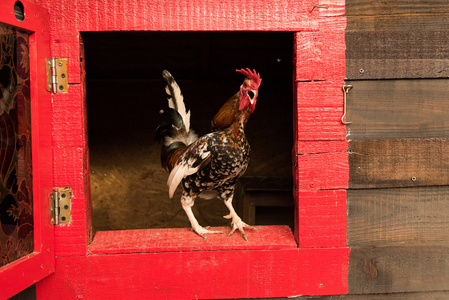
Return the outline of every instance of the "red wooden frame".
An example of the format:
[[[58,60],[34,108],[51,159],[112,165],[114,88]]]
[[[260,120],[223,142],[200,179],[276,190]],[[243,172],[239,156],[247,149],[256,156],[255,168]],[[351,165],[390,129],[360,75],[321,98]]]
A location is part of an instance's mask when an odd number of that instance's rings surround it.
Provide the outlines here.
[[[0,4],[0,22],[32,32],[29,42],[31,95],[31,113],[33,173],[33,199],[34,221],[34,252],[20,259],[0,268],[0,299],[5,299],[12,296],[27,287],[54,272],[55,265],[54,250],[54,230],[50,223],[49,210],[49,195],[52,190],[53,183],[51,123],[48,117],[51,111],[51,96],[46,90],[46,71],[45,58],[49,57],[50,51],[48,14],[47,10],[38,5],[22,1],[25,7],[25,19],[19,23],[14,14],[14,6],[15,0],[3,0]]]
[[[348,180],[348,164],[345,126],[341,124],[345,62],[345,29],[344,0],[337,0],[321,3],[317,0],[218,1],[202,0],[159,0],[149,1],[129,0],[112,2],[105,0],[34,0],[49,11],[51,56],[69,58],[69,93],[53,95],[52,122],[54,186],[73,186],[71,225],[56,227],[55,235],[56,272],[37,284],[38,299],[58,299],[60,294],[72,298],[103,299],[171,298],[175,299],[194,298],[281,297],[302,294],[317,295],[346,293],[349,250],[346,244],[346,191]],[[294,241],[291,236],[282,241],[251,239],[258,234],[249,232],[250,241],[246,246],[231,238],[224,243],[226,237],[211,237],[208,245],[186,250],[170,246],[145,247],[158,242],[153,237],[163,232],[157,229],[134,232],[102,233],[104,240],[114,239],[116,246],[102,244],[100,236],[89,246],[91,239],[89,169],[86,125],[85,82],[80,64],[80,32],[87,31],[206,31],[223,30],[288,31],[295,32],[295,128],[294,170],[296,213]],[[200,241],[193,235],[183,238],[182,243],[188,246]],[[168,232],[176,240],[183,229],[174,229]],[[271,236],[279,227],[266,228],[267,236]],[[319,4],[328,8],[314,7]]]

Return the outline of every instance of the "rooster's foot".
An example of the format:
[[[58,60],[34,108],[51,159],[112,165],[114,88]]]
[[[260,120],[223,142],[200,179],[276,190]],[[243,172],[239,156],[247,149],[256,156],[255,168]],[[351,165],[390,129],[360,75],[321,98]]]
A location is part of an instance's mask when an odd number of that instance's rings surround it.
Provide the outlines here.
[[[207,239],[206,235],[204,234],[223,234],[223,232],[219,231],[215,231],[209,230],[207,229],[211,226],[203,227],[199,225],[198,225],[191,229],[191,230],[196,233],[204,239],[204,240]]]
[[[242,236],[245,241],[248,241],[247,236],[243,229],[244,228],[256,229],[256,227],[248,225],[249,224],[244,223],[238,215],[231,216],[231,214],[228,215],[224,216],[224,218],[229,219],[233,218],[232,219],[231,225],[232,229],[228,235],[229,236],[233,234],[236,229],[238,229],[240,232]]]

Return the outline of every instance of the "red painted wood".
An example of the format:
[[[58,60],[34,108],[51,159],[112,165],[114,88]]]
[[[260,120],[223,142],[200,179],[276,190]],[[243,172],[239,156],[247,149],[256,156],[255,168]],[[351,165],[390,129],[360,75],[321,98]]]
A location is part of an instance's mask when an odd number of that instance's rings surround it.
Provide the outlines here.
[[[345,9],[345,0],[337,0],[322,4],[328,8],[317,8],[313,11],[319,11],[319,30],[313,31],[300,31],[295,34],[295,49],[297,54],[295,79],[298,81],[313,81],[322,80],[333,81],[344,78],[345,74],[345,30],[346,26]]]
[[[346,152],[329,152],[331,153],[306,154],[298,156],[295,165],[297,173],[297,189],[301,191],[311,191],[335,189],[347,189],[349,177],[348,156]]]
[[[343,94],[342,87],[344,84],[343,77],[341,80],[335,81],[303,82],[298,82],[296,87],[297,103],[298,125],[296,138],[300,141],[306,141],[339,140],[343,141],[346,137],[346,126],[341,123],[340,119],[343,114]]]
[[[297,82],[295,89],[297,99],[295,137],[295,148],[293,152],[294,172],[296,211],[296,219],[295,238],[298,242],[300,248],[329,247],[341,247],[346,245],[346,189],[348,185],[349,175],[346,135],[346,127],[340,121],[343,111],[343,91],[345,68],[345,30],[346,24],[344,0],[337,0],[325,4],[329,9],[320,8],[319,19],[319,30],[299,32],[295,34],[296,64],[295,78]]]
[[[295,249],[297,246],[289,226],[258,226],[256,230],[245,229],[249,241],[245,241],[238,232],[228,237],[231,227],[220,227],[213,229],[221,231],[225,234],[214,234],[208,235],[205,241],[187,228],[161,229],[135,230],[109,231],[97,232],[93,242],[89,247],[89,253],[94,254],[114,254],[144,252],[190,251],[213,250],[266,250]]]
[[[55,186],[71,186],[73,189],[71,212],[72,216],[70,224],[58,226],[55,230],[55,237],[57,241],[55,247],[56,256],[71,255],[85,255],[87,252],[87,245],[90,240],[91,225],[90,222],[90,209],[89,192],[87,160],[88,160],[87,147],[54,147],[54,157],[55,174],[54,178]]]
[[[347,292],[347,275],[349,248],[333,248],[331,249],[288,249],[267,251],[263,250],[170,252],[127,254],[60,257],[56,259],[56,273],[39,285],[37,291],[38,299],[60,299],[61,295],[69,299],[205,299],[283,297],[300,295],[343,294]]]
[[[325,191],[301,191],[297,193],[298,201],[299,237],[299,248],[306,248],[346,247],[347,242],[346,225],[347,212],[346,205],[346,190],[327,190]]]
[[[69,225],[59,226],[55,229],[55,236],[60,242],[56,243],[55,251],[57,256],[72,255],[85,255],[87,252],[87,244],[90,240],[91,233],[90,212],[91,211],[89,177],[87,135],[84,93],[84,85],[79,84],[69,86],[69,93],[65,94],[57,94],[53,96],[52,114],[54,154],[54,182],[55,186],[70,186],[73,188],[72,205],[72,220]]]
[[[297,70],[296,77],[297,81],[332,80],[339,78],[344,78],[345,74],[345,33],[344,28],[339,30],[335,30],[331,32],[322,30],[314,32],[300,32],[296,33],[296,51],[298,54],[296,69]]]
[[[319,24],[320,31],[324,31],[333,32],[339,30],[345,30],[346,26],[345,7],[345,0],[334,0],[320,5],[324,5],[328,7],[327,9],[320,9]],[[340,45],[337,46],[340,47]]]
[[[299,243],[299,248],[328,247],[346,247],[346,193],[349,177],[349,165],[347,151],[348,141],[304,141],[296,144],[294,162],[296,170],[295,174],[296,190],[295,199],[297,199],[297,225],[295,236]]]
[[[259,31],[301,31],[316,30],[319,24],[318,19],[320,11],[309,12],[317,1],[309,0],[299,1],[287,0],[283,1],[271,0],[264,1],[252,0],[233,1],[183,0],[168,0],[142,1],[134,0],[113,2],[105,0],[65,0],[61,1],[49,0],[41,0],[42,5],[50,10],[51,35],[54,42],[52,46],[52,55],[58,57],[69,57],[69,83],[81,83],[78,60],[80,52],[79,43],[79,31],[105,31],[128,30],[161,31],[216,31],[220,30],[235,31],[246,31],[250,30]]]
[[[338,152],[345,152],[348,150],[349,142],[346,140],[342,141],[298,141],[295,145],[295,152],[299,155],[305,155],[325,153]]]
[[[5,0],[0,2],[0,22],[12,25],[35,33],[30,35],[29,49],[30,59],[31,105],[32,148],[33,166],[33,196],[34,218],[34,253],[20,259],[0,268],[0,299],[5,299],[47,276],[53,272],[55,263],[54,254],[54,241],[53,228],[50,224],[48,198],[53,186],[51,126],[50,118],[51,102],[50,94],[46,92],[46,77],[45,58],[49,57],[48,15],[46,10],[35,4],[23,1],[26,16],[24,22],[17,22],[13,10],[15,0]]]
[[[72,224],[56,228],[57,269],[55,274],[37,285],[38,299],[55,299],[65,294],[71,298],[98,299],[207,298],[278,297],[299,294],[342,294],[347,292],[347,271],[349,250],[345,247],[346,220],[344,214],[346,207],[344,190],[347,186],[348,171],[345,135],[347,129],[339,122],[343,111],[344,57],[344,28],[346,23],[343,0],[332,1],[327,9],[316,9],[310,12],[316,1],[271,0],[265,1],[250,0],[236,1],[183,0],[155,1],[130,0],[113,2],[105,0],[34,0],[49,10],[50,34],[52,56],[69,58],[69,94],[55,96],[52,111],[54,154],[55,185],[69,185],[73,187]],[[248,231],[250,242],[244,245],[237,233],[225,241],[223,236],[211,237],[205,242],[198,238],[193,240],[189,232],[183,229],[169,230],[164,234],[178,231],[185,236],[175,242],[159,242],[145,233],[133,231],[100,233],[90,248],[90,215],[88,153],[86,142],[83,72],[80,68],[80,32],[107,30],[258,30],[295,31],[295,79],[299,81],[296,88],[295,148],[294,152],[295,170],[296,225],[295,236],[302,248],[310,247],[315,249],[283,249],[294,246],[291,235],[286,234],[285,239],[277,240],[270,234],[259,240],[254,233]],[[165,251],[163,252],[130,254],[143,251]],[[257,250],[270,247],[278,250]],[[205,251],[208,247],[215,251]]]
[[[307,30],[317,30],[320,11],[309,12],[315,3],[310,0],[299,3],[288,1],[258,1],[252,0],[219,2],[221,1],[153,1],[149,2],[127,1],[114,4],[107,1],[61,1],[45,0],[39,2],[50,9],[52,56],[69,58],[69,94],[54,95],[53,113],[55,153],[55,185],[69,185],[79,187],[76,203],[78,203],[73,212],[73,223],[71,228],[57,229],[57,236],[63,239],[56,250],[58,255],[77,255],[86,252],[86,242],[90,236],[89,220],[85,221],[86,211],[90,209],[89,198],[82,195],[88,193],[88,172],[81,172],[80,168],[87,165],[87,159],[72,159],[70,152],[77,157],[79,152],[87,152],[85,143],[86,139],[82,121],[85,108],[82,100],[83,90],[82,80],[79,59],[80,54],[79,31],[115,30],[286,30],[290,31]],[[85,180],[84,185],[81,189],[81,173]],[[76,225],[79,218],[79,224],[86,224],[86,229]],[[71,146],[75,149],[66,149]]]
[[[81,148],[86,146],[87,142],[87,135],[86,134],[87,128],[85,120],[85,101],[82,101],[83,97],[84,89],[83,85],[79,84],[80,85],[69,85],[69,93],[62,93],[54,95],[53,98],[52,113],[51,113],[53,128],[53,137],[54,147],[64,147]]]

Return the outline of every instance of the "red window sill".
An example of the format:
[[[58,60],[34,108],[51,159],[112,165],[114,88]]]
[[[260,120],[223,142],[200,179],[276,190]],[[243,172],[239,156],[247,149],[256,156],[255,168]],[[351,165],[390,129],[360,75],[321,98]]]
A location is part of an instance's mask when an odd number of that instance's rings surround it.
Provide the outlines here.
[[[223,250],[270,250],[293,249],[297,249],[297,244],[289,227],[287,226],[258,226],[256,230],[246,229],[245,231],[248,237],[248,241],[244,240],[238,231],[229,237],[227,236],[230,231],[229,227],[218,227],[213,229],[225,232],[222,234],[214,234],[208,235],[206,240],[204,240],[189,229],[185,228],[155,229],[109,231],[97,232],[93,241],[89,247],[89,254],[117,254],[136,253],[167,252]]]

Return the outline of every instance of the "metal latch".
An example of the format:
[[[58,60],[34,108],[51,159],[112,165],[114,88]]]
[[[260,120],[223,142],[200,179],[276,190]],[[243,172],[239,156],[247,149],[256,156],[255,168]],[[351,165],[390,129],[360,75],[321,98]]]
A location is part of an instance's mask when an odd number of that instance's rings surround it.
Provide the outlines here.
[[[54,192],[50,194],[50,209],[51,223],[55,225],[66,224],[70,223],[71,219],[71,209],[72,187],[55,187]]]
[[[47,91],[54,93],[68,93],[68,78],[67,73],[68,67],[67,69],[68,59],[66,58],[56,58],[54,57],[50,59],[46,59],[47,81]]]
[[[352,122],[349,122],[345,121],[347,113],[347,94],[350,92],[348,91],[354,87],[351,85],[343,85],[342,87],[344,94],[344,109],[343,107],[344,112],[341,118],[341,122],[342,124],[347,125],[352,124]]]

